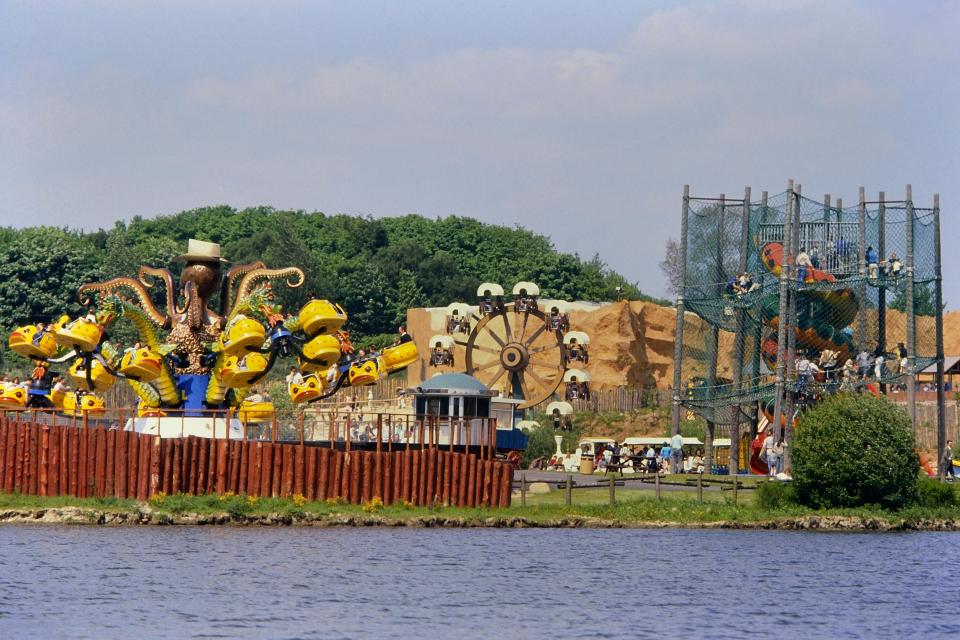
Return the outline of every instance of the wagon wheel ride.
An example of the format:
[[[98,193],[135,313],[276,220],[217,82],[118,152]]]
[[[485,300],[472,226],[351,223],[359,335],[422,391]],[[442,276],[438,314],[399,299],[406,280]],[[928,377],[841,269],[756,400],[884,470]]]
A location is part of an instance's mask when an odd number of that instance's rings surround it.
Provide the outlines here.
[[[535,406],[550,398],[561,384],[566,366],[566,356],[562,331],[550,328],[549,318],[536,304],[537,288],[531,283],[520,283],[515,290],[515,302],[488,305],[485,313],[481,305],[482,316],[474,326],[464,345],[466,373],[477,378],[489,388],[504,389],[507,395],[524,400],[518,408],[525,409]],[[479,295],[484,296],[483,284]]]

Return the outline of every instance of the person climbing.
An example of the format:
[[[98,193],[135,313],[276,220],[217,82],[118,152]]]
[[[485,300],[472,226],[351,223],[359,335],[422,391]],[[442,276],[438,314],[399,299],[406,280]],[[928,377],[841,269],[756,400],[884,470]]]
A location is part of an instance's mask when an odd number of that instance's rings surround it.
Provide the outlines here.
[[[865,256],[868,270],[868,277],[874,279],[879,276],[879,256],[876,250],[870,245],[867,249]]]
[[[806,251],[805,247],[801,247],[799,252],[796,257],[796,264],[798,272],[798,279],[801,283],[806,281],[809,270],[813,267],[811,260]]]
[[[899,277],[902,270],[902,263],[895,252],[892,252],[889,257],[887,263],[887,276]]]

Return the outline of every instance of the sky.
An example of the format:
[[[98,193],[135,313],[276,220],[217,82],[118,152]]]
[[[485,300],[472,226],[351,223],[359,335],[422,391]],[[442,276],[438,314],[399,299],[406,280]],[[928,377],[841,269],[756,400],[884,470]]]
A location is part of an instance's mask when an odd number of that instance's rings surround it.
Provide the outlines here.
[[[950,309],[960,308],[960,252],[950,250],[957,235],[960,68],[960,2],[745,0],[721,2],[403,0],[374,2],[191,1],[0,2],[0,225],[54,225],[93,230],[136,215],[150,217],[208,205],[258,206],[365,215],[471,216],[490,223],[520,225],[551,237],[558,249],[601,258],[653,296],[667,291],[658,266],[667,237],[678,236],[683,184],[696,196],[742,195],[745,186],[778,194],[792,177],[816,200],[827,194],[855,203],[859,185],[897,200],[910,182],[917,206],[931,206],[934,191],[942,195],[945,299]]]

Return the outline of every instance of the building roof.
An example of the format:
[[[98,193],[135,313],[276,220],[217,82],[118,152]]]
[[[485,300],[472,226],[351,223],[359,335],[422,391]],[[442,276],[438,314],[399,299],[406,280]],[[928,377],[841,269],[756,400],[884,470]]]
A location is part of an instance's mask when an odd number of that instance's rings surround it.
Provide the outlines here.
[[[960,373],[960,356],[946,356],[944,359],[944,372],[956,374]],[[921,373],[928,374],[936,374],[936,362],[921,371]]]
[[[487,395],[491,394],[488,388],[480,381],[464,373],[443,373],[424,381],[413,390],[416,394],[441,392],[445,394],[456,393],[465,393],[469,395]]]

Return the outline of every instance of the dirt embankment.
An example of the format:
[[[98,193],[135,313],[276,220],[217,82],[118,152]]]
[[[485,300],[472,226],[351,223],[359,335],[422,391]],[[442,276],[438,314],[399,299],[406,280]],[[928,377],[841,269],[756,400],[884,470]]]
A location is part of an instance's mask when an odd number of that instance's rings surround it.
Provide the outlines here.
[[[851,516],[817,515],[777,517],[765,520],[691,522],[603,518],[573,515],[548,518],[519,516],[493,511],[489,515],[465,516],[435,514],[405,518],[396,518],[377,515],[319,514],[290,515],[286,514],[264,514],[234,518],[227,514],[163,514],[146,511],[129,511],[111,512],[72,507],[42,509],[21,509],[0,511],[0,524],[80,524],[110,526],[153,525],[207,526],[212,525],[243,526],[260,526],[367,527],[371,526],[433,528],[665,528],[855,531],[892,532],[910,530],[941,531],[960,531],[960,521],[951,519],[926,519],[914,520]]]
[[[676,309],[648,302],[627,301],[600,305],[578,305],[569,313],[571,330],[584,331],[590,338],[590,361],[586,368],[592,378],[591,387],[596,390],[624,387],[648,387],[654,384],[659,388],[668,388],[672,385],[676,319]],[[429,366],[430,336],[444,333],[446,311],[441,308],[429,309],[412,309],[408,311],[408,329],[416,341],[421,355],[420,362],[411,366],[408,373],[410,382],[415,384],[432,376],[438,370]],[[708,326],[694,314],[688,312],[685,319],[684,342],[684,377],[705,375],[707,359],[704,348],[707,343]],[[960,311],[952,311],[944,315],[944,348],[947,355],[960,355]],[[733,336],[728,332],[721,332],[718,353],[718,377],[732,378],[731,356],[733,349]],[[887,347],[892,350],[898,342],[905,340],[905,315],[893,310],[887,312]],[[920,317],[917,324],[918,343],[926,350],[933,350],[934,318]],[[457,347],[455,353],[456,370],[462,370],[464,359],[463,347]]]

